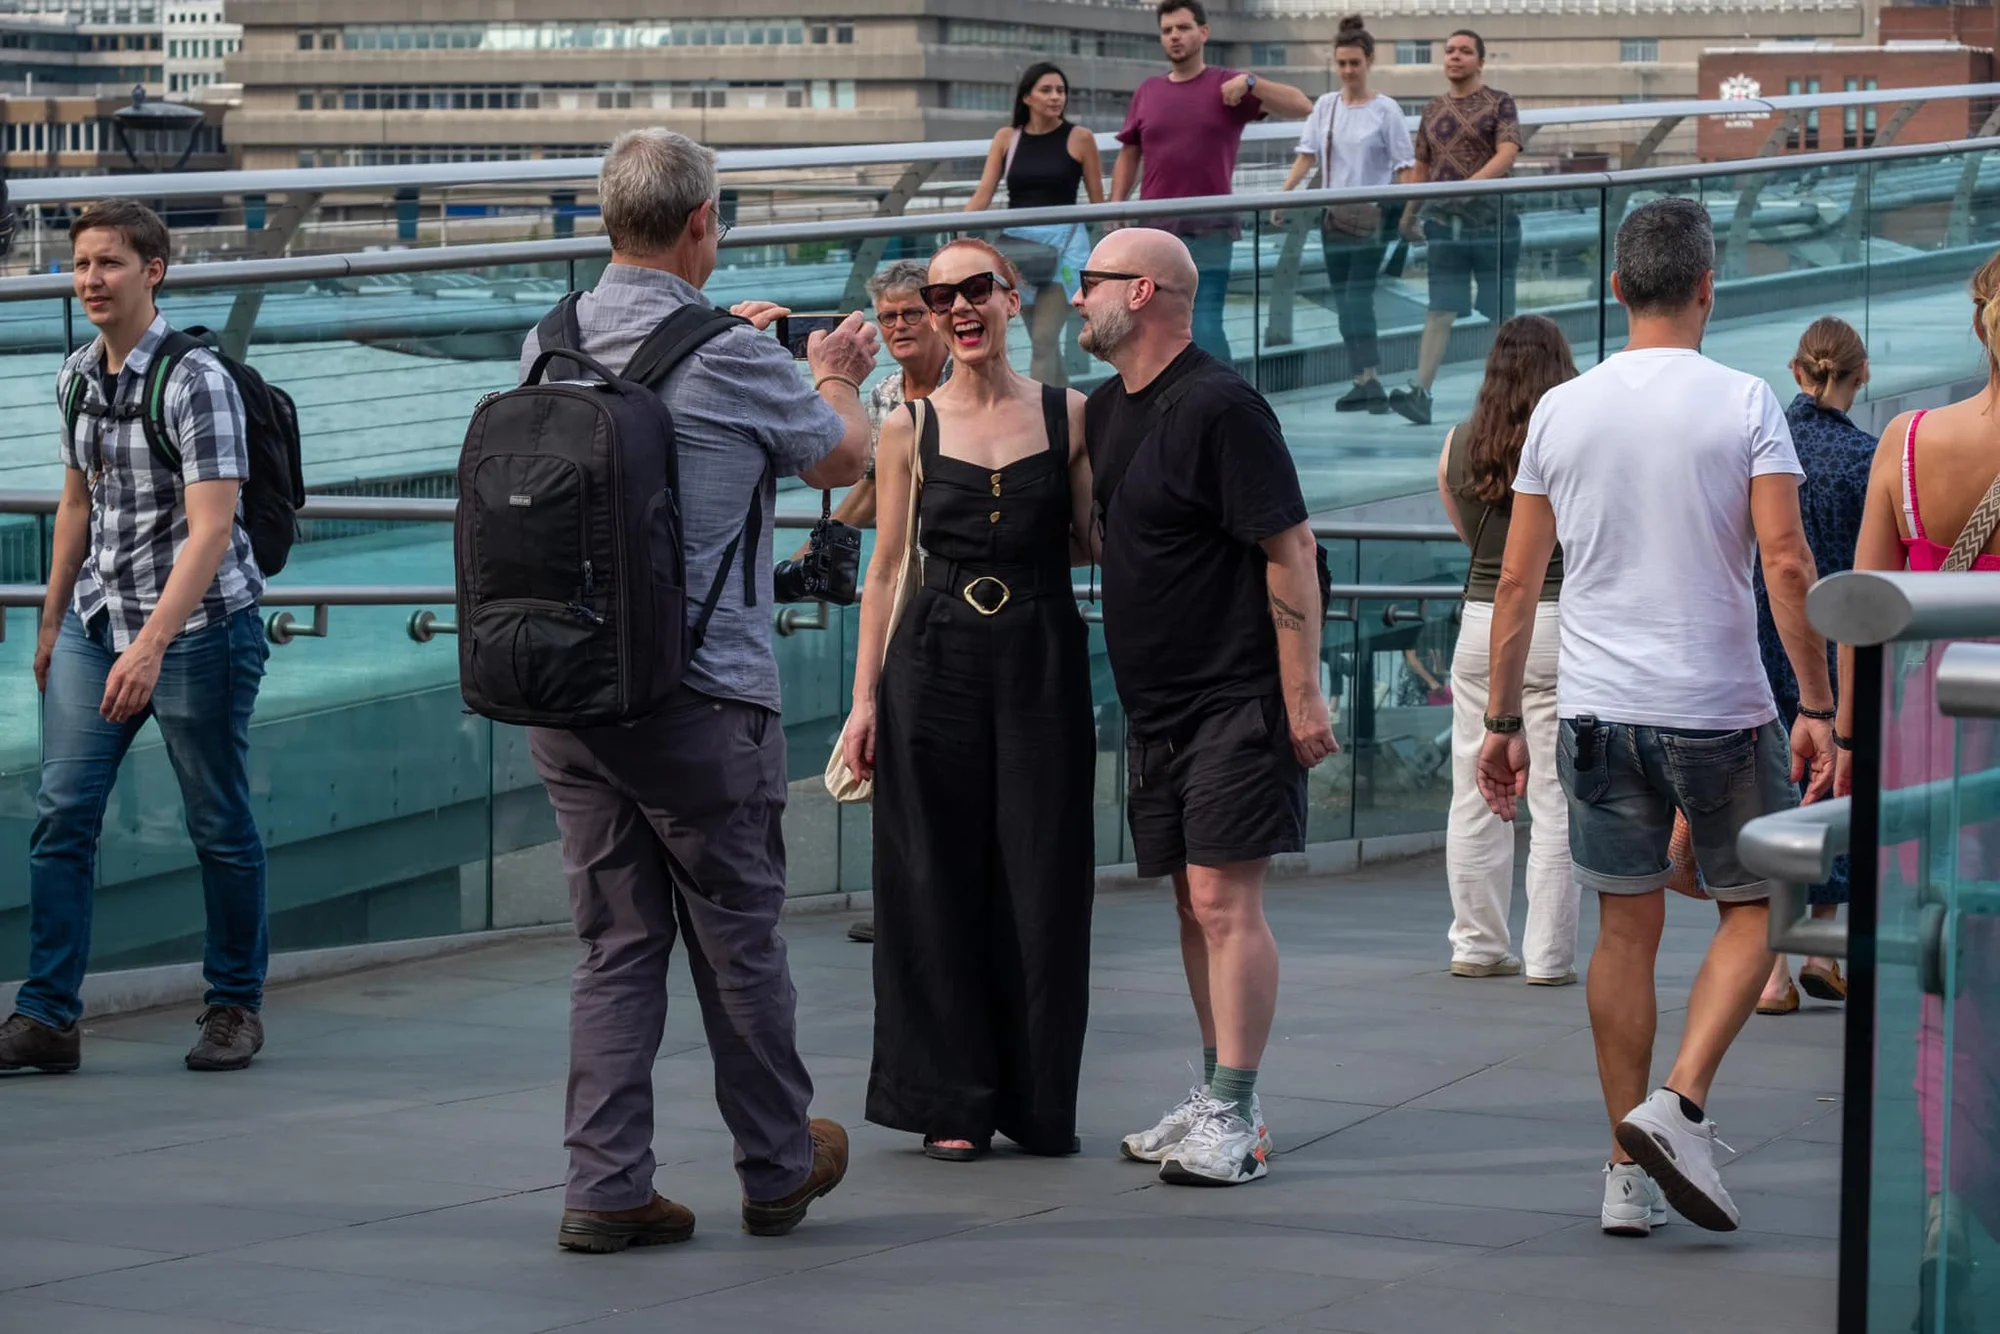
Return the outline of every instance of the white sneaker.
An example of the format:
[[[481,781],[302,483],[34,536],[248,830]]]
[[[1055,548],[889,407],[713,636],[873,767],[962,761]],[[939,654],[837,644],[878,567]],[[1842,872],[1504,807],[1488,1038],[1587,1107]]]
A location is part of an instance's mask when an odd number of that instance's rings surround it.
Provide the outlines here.
[[[1661,1190],[1636,1163],[1607,1164],[1601,1215],[1601,1230],[1609,1235],[1643,1237],[1669,1220],[1667,1205]]]
[[[1272,1147],[1257,1098],[1253,1095],[1248,1119],[1238,1114],[1234,1103],[1221,1103],[1206,1097],[1201,1115],[1162,1164],[1160,1180],[1174,1185],[1227,1186],[1249,1183],[1266,1175]]]
[[[1678,1095],[1664,1088],[1654,1092],[1619,1123],[1614,1132],[1618,1143],[1657,1184],[1675,1210],[1698,1226],[1715,1231],[1734,1231],[1740,1223],[1740,1213],[1723,1187],[1713,1159],[1713,1144],[1721,1143],[1712,1119],[1696,1124],[1683,1115]]]
[[[1170,1111],[1152,1128],[1125,1136],[1120,1145],[1121,1155],[1129,1160],[1153,1163],[1162,1162],[1185,1137],[1192,1126],[1205,1114],[1205,1110],[1216,1105],[1209,1095],[1207,1084],[1197,1084],[1189,1090],[1188,1096]]]

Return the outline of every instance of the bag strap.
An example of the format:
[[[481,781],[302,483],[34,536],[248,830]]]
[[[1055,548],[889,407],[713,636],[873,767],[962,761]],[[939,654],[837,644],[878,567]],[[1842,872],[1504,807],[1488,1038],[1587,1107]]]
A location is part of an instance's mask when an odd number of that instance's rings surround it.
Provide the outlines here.
[[[1971,568],[2000,525],[2000,476],[1996,476],[1955,540],[1942,567],[1944,572],[1964,572]]]
[[[583,342],[577,310],[581,292],[570,292],[538,323],[535,330],[537,345],[541,353],[536,364],[541,365],[552,359],[547,355],[553,351],[582,352]],[[581,362],[573,362],[579,371],[588,373],[590,368]]]
[[[171,376],[188,354],[205,348],[205,344],[185,330],[169,330],[156,349],[148,366],[142,390],[140,413],[142,428],[150,450],[172,472],[178,475],[183,468],[183,456],[171,439],[166,419],[165,396]]]
[[[683,359],[706,342],[733,327],[747,325],[748,321],[713,306],[690,304],[679,308],[660,322],[635,351],[624,369],[623,378],[657,390]]]
[[[1021,139],[1022,131],[1021,127],[1013,127],[1004,160],[1001,182],[1005,182],[1011,173],[1011,168]]]

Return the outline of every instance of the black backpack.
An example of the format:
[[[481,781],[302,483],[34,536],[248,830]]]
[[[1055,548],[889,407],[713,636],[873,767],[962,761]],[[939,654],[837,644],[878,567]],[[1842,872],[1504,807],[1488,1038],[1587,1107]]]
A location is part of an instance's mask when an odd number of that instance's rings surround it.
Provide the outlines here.
[[[208,329],[196,325],[184,330],[168,330],[147,369],[139,409],[120,408],[114,415],[120,419],[138,415],[150,450],[167,469],[179,476],[183,463],[182,453],[171,438],[165,418],[165,390],[172,372],[191,351],[204,350],[214,356],[236,387],[244,409],[248,474],[241,491],[242,518],[258,567],[266,578],[282,572],[297,535],[296,512],[306,499],[297,415],[293,399],[282,389],[269,383],[253,368],[218,350]],[[72,435],[84,402],[85,376],[75,375],[62,408],[65,424]]]
[[[704,342],[745,321],[709,306],[685,305],[654,329],[619,376],[581,352],[573,293],[537,326],[539,353],[521,387],[482,399],[468,427],[459,465],[455,549],[462,696],[471,711],[500,722],[568,729],[629,723],[660,711],[677,690],[745,544],[745,604],[756,601],[749,569],[762,530],[762,485],[753,493],[744,528],[728,546],[694,623],[689,622],[674,416],[656,391],[675,367]],[[548,381],[544,374],[557,359],[574,363],[588,380]]]

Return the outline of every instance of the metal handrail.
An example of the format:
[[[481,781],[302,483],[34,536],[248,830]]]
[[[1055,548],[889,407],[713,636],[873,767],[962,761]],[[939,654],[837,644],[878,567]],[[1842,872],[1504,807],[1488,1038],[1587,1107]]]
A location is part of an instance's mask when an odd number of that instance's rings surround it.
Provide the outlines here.
[[[333,495],[312,495],[298,511],[301,520],[339,520],[384,522],[449,523],[454,519],[458,503],[455,499]],[[1458,533],[1448,524],[1387,523],[1322,520],[1312,523],[1313,534],[1324,541],[1459,542]],[[53,489],[0,489],[0,515],[45,516],[56,514],[61,492]],[[817,514],[779,514],[774,521],[777,528],[806,529],[818,521]]]
[[[1974,638],[2000,635],[2000,572],[1968,572],[1948,574],[1899,571],[1849,571],[1830,576],[1816,584],[1807,597],[1807,610],[1812,626],[1828,639],[1846,645],[1871,646],[1905,641]]]
[[[603,159],[594,157],[476,163],[403,165],[28,179],[10,184],[10,197],[16,205],[66,202],[116,196],[166,200],[248,194],[327,193],[425,188],[553,184],[594,179]],[[1695,100],[1531,109],[1520,113],[1523,128],[1719,115],[1738,117],[1922,101],[2000,96],[2000,82],[1742,99]],[[990,148],[991,138],[776,149],[721,150],[717,167],[723,173],[935,163],[984,158]],[[1296,122],[1264,122],[1245,129],[1245,143],[1280,142],[1297,136]],[[1120,146],[1113,133],[1098,134],[1099,149],[1114,153]]]
[[[1980,138],[1678,166],[1479,181],[1230,195],[1029,209],[866,217],[821,222],[748,225],[733,229],[721,245],[728,250],[815,241],[844,241],[1073,222],[1095,223],[1245,214],[1347,203],[1494,196],[1562,194],[1674,184],[1718,177],[1733,178],[2000,150],[2000,135]],[[610,255],[610,240],[601,236],[462,246],[431,246],[400,250],[175,265],[169,269],[163,286],[175,290],[327,280],[389,274],[600,259]],[[66,296],[72,293],[72,276],[59,273],[0,278],[0,303]]]

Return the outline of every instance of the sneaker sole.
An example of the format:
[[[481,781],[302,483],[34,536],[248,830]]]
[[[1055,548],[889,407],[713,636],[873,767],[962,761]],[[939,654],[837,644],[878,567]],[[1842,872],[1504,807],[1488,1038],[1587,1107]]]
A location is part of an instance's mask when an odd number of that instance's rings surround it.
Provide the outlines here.
[[[828,1195],[842,1183],[845,1174],[841,1175],[795,1206],[781,1210],[764,1206],[744,1205],[742,1221],[743,1231],[752,1236],[767,1237],[780,1237],[790,1234],[805,1217],[812,1203]]]
[[[580,1253],[607,1254],[622,1252],[628,1248],[682,1243],[692,1239],[695,1229],[692,1222],[681,1228],[622,1231],[618,1225],[602,1225],[574,1224],[565,1222],[559,1229],[557,1240],[559,1248]]]
[[[1199,1187],[1227,1187],[1247,1184],[1261,1179],[1268,1174],[1268,1165],[1259,1162],[1256,1172],[1233,1180],[1221,1180],[1193,1172],[1184,1167],[1177,1159],[1168,1159],[1162,1164],[1160,1179],[1163,1183]]]
[[[1815,999],[1825,1001],[1845,1001],[1847,992],[1823,976],[1802,972],[1797,984],[1805,994]]]
[[[1606,1235],[1641,1238],[1649,1237],[1653,1228],[1660,1225],[1649,1220],[1642,1222],[1618,1222],[1604,1220],[1601,1215],[1601,1231]]]
[[[1619,1145],[1661,1189],[1671,1207],[1690,1222],[1707,1230],[1721,1232],[1735,1231],[1740,1224],[1700,1190],[1682,1173],[1674,1159],[1665,1152],[1644,1126],[1623,1120],[1615,1129],[1614,1137]]]
[[[1150,1155],[1134,1149],[1127,1143],[1121,1141],[1119,1148],[1120,1154],[1125,1160],[1156,1165],[1168,1160],[1174,1146],[1168,1146]]]
[[[1522,972],[1522,966],[1517,963],[1498,962],[1481,964],[1455,961],[1449,967],[1450,974],[1455,977],[1477,979],[1484,978],[1517,976]]]
[[[9,1063],[0,1063],[0,1072],[33,1071],[52,1074],[66,1074],[76,1072],[80,1067],[80,1060],[66,1063],[34,1064],[30,1063],[17,1064]]]
[[[221,1061],[197,1058],[193,1056],[185,1058],[186,1068],[192,1071],[207,1072],[225,1072],[241,1070],[247,1068],[255,1058],[256,1052],[239,1060]]]

